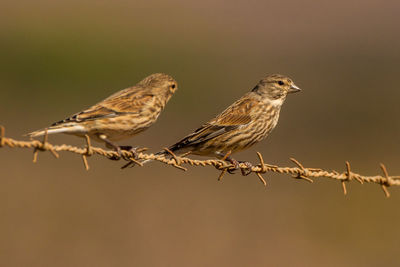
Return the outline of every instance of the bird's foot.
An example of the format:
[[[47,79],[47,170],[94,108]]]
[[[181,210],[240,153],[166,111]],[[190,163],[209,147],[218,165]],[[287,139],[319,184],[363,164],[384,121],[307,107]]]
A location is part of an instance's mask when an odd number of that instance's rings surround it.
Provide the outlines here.
[[[98,137],[105,142],[106,147],[114,149],[115,153],[116,151],[118,155],[114,155],[109,158],[112,160],[120,160],[122,157],[121,147],[117,145],[117,144],[110,140],[109,140],[107,136],[103,134],[99,134]]]
[[[109,158],[112,160],[120,160],[122,157],[122,151],[120,147],[119,146],[115,146],[117,147],[114,147],[115,153],[116,151],[118,155],[114,155]]]
[[[227,168],[228,173],[233,174],[239,169],[239,162],[236,160],[230,157],[228,157],[227,156],[226,161],[230,162],[233,166],[228,169]]]
[[[132,153],[132,157],[130,157],[126,160],[129,160],[129,162],[122,166],[121,169],[124,169],[128,167],[133,167],[136,165],[143,166],[143,165],[140,160],[138,160],[139,153],[144,151],[148,149],[146,148],[141,148],[129,146],[120,146],[121,149],[129,152]]]
[[[245,176],[249,175],[252,171],[253,164],[247,161],[240,161],[240,163],[242,163],[248,168],[246,169],[242,168],[241,171],[242,175]]]
[[[243,176],[245,176],[249,175],[252,171],[251,169],[253,166],[250,162],[246,161],[238,161],[232,158],[228,157],[226,160],[232,164],[234,166],[227,170],[230,174],[234,174],[238,169],[240,169]],[[244,164],[247,168],[240,168],[240,164]]]

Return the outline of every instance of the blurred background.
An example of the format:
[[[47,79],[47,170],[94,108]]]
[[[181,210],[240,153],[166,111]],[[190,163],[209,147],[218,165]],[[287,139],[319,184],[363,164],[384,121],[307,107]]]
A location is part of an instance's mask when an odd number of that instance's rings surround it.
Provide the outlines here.
[[[0,124],[5,125],[8,137],[24,139],[23,134],[64,118],[105,98],[114,92],[134,84],[151,73],[166,72],[179,81],[179,88],[153,128],[125,143],[151,148],[153,152],[176,141],[215,115],[254,86],[267,73],[281,73],[290,76],[303,91],[289,96],[282,110],[279,124],[266,141],[235,157],[257,162],[256,151],[260,151],[268,163],[292,167],[288,157],[295,157],[306,166],[344,171],[344,160],[350,160],[353,171],[368,175],[380,174],[379,162],[385,163],[391,175],[400,175],[398,138],[400,134],[399,82],[400,68],[399,1],[309,1],[209,1],[125,1],[14,1],[2,0],[0,14]],[[32,151],[2,148],[0,152],[0,266],[398,266],[400,242],[400,188],[389,188],[393,196],[386,200],[380,186],[349,183],[347,196],[343,196],[340,183],[321,178],[311,184],[281,175],[267,174],[268,186],[265,190],[256,176],[227,175],[218,183],[216,169],[196,167],[185,172],[156,163],[124,170],[119,168],[123,163],[96,157],[89,158],[90,171],[85,171],[80,157],[63,152],[57,161],[50,153],[40,153],[38,164],[31,163]],[[50,136],[50,143],[84,145],[84,141],[74,136]]]

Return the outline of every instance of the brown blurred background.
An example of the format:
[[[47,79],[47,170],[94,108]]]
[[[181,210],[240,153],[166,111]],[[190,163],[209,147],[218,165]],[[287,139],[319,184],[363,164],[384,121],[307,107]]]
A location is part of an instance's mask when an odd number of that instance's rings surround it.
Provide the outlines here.
[[[150,147],[154,151],[177,140],[219,112],[255,85],[267,73],[286,73],[303,89],[302,93],[289,96],[282,110],[278,127],[266,141],[235,157],[256,162],[255,151],[260,151],[270,164],[291,165],[288,157],[295,157],[307,166],[344,171],[344,160],[350,160],[353,170],[368,175],[379,174],[379,162],[385,162],[391,174],[400,174],[399,149],[400,46],[398,1],[228,1],[66,1],[2,1],[0,13],[0,124],[7,126],[7,136],[21,139],[23,134],[64,118],[155,72],[165,72],[176,78],[180,88],[153,127],[128,143]],[[386,200],[379,186],[349,183],[349,196],[343,196],[339,183],[321,179],[312,184],[291,179],[287,176],[267,174],[269,187],[265,190],[254,175],[243,177],[238,174],[225,177],[222,183],[216,181],[218,173],[212,168],[192,168],[186,173],[157,163],[121,171],[121,163],[95,157],[89,159],[91,170],[86,172],[79,157],[64,152],[57,161],[48,153],[41,153],[37,164],[31,164],[32,151],[3,148],[0,152],[0,266],[398,266],[400,261],[400,189],[391,187],[392,197]],[[50,137],[51,143],[83,145],[83,139],[60,135]]]

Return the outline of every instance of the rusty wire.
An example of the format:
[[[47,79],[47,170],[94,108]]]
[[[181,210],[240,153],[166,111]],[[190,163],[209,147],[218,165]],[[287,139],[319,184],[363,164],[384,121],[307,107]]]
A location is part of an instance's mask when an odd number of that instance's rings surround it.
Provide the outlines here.
[[[116,151],[106,150],[91,145],[90,138],[86,135],[86,147],[82,148],[64,144],[60,145],[53,145],[48,142],[47,131],[42,141],[35,140],[27,141],[20,141],[5,137],[5,128],[0,125],[0,148],[6,146],[12,148],[33,148],[34,151],[33,162],[37,162],[39,151],[49,151],[57,158],[59,158],[58,151],[66,151],[81,155],[86,170],[90,169],[86,158],[96,154],[113,160],[122,159],[129,161],[137,165],[142,166],[141,160],[154,160],[174,167],[184,171],[188,170],[181,165],[185,164],[193,166],[212,166],[221,172],[217,180],[222,179],[226,172],[235,170],[235,166],[227,161],[215,159],[200,160],[196,160],[181,156],[176,155],[167,149],[165,150],[170,154],[170,158],[163,155],[148,154],[143,153],[146,149],[138,149],[136,154],[129,151],[122,150],[120,156]],[[365,176],[351,171],[350,163],[346,161],[346,170],[340,173],[336,171],[328,171],[316,168],[306,168],[297,160],[293,158],[289,158],[297,167],[281,167],[274,165],[266,164],[261,154],[257,152],[259,163],[250,167],[243,163],[239,163],[239,168],[248,174],[253,173],[257,176],[264,186],[268,185],[262,175],[267,172],[271,172],[290,175],[296,179],[301,179],[313,183],[312,178],[327,178],[339,181],[342,185],[343,193],[347,194],[346,183],[355,180],[361,184],[368,183],[372,183],[380,185],[386,197],[391,197],[387,187],[400,185],[400,176],[389,176],[388,172],[384,164],[380,164],[383,175]]]

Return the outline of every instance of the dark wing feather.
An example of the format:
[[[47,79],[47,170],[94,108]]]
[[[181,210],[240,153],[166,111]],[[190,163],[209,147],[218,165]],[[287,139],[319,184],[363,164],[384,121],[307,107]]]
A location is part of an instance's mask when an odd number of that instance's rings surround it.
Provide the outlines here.
[[[79,122],[97,119],[102,118],[110,118],[126,114],[134,114],[139,113],[144,106],[151,101],[151,99],[155,96],[147,92],[141,87],[137,86],[125,89],[114,94],[104,100],[85,110],[75,114],[71,116],[64,120],[54,123],[53,125],[69,122]]]
[[[250,99],[245,96],[233,104],[216,117],[199,128],[197,130],[169,148],[170,150],[175,151],[188,146],[196,145],[217,137],[223,134],[234,130],[251,122],[252,121],[252,117],[249,111],[256,103]]]

